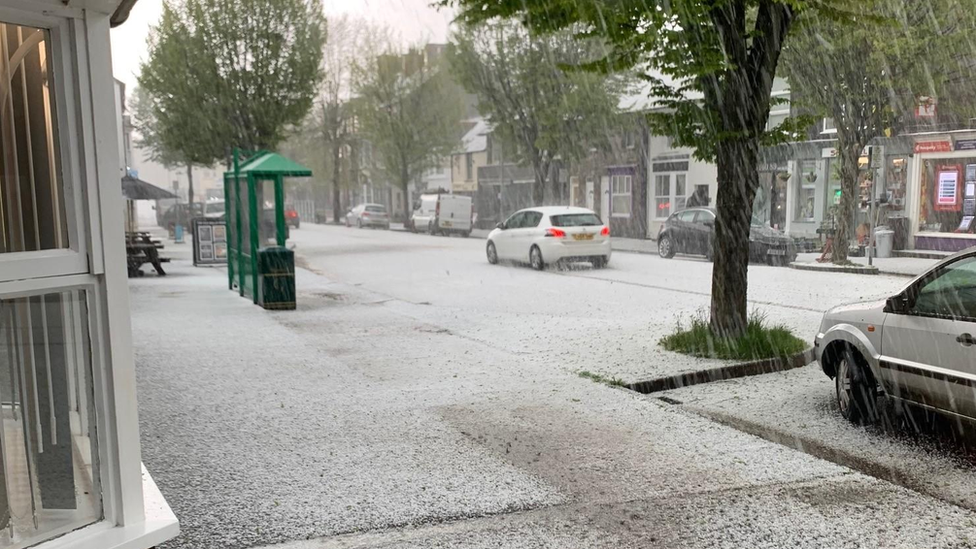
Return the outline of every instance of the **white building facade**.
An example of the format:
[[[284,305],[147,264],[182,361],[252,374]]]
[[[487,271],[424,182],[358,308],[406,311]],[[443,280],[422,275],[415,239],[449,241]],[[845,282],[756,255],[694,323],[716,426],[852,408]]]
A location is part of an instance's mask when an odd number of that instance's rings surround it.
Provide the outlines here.
[[[0,329],[0,469],[0,549],[22,548],[139,549],[153,547],[178,534],[179,524],[141,463],[129,308],[120,177],[125,169],[125,147],[110,59],[109,28],[123,21],[134,0],[0,0],[0,62],[5,66],[0,81]]]

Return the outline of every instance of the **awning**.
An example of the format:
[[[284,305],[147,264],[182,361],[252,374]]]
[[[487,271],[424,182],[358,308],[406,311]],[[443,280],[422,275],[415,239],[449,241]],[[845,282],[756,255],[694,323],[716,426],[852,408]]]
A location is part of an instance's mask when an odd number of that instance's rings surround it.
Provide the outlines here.
[[[150,200],[171,199],[178,198],[175,194],[137,178],[136,178],[127,175],[121,179],[122,191],[124,197],[130,200]]]

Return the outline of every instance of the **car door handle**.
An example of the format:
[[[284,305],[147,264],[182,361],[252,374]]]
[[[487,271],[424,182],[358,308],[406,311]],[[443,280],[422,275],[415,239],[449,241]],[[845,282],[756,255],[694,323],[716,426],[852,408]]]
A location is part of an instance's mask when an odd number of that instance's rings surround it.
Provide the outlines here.
[[[968,347],[976,344],[976,339],[970,333],[965,333],[958,336],[955,340],[964,346]]]

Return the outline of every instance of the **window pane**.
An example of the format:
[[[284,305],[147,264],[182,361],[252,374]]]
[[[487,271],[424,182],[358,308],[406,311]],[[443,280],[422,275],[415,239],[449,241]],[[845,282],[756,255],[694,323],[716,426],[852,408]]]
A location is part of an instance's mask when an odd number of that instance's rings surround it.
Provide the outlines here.
[[[84,291],[69,291],[26,298],[0,300],[0,400],[3,422],[0,432],[0,473],[0,547],[30,545],[97,521],[102,515],[97,458],[87,309]]]
[[[957,319],[976,319],[976,259],[966,259],[952,264],[948,267],[934,280],[924,285],[920,291],[914,307],[916,312],[924,314],[930,314]]]
[[[667,175],[659,175],[655,177],[655,182],[656,196],[670,196],[669,181],[670,177]]]
[[[524,228],[530,228],[538,226],[543,216],[542,212],[528,212],[526,215],[524,224],[521,226]]]
[[[675,197],[684,197],[687,195],[686,188],[686,174],[678,174],[675,178]]]
[[[670,206],[670,199],[667,197],[663,197],[661,198],[657,198],[655,202],[655,209],[657,218],[665,218],[669,216],[671,211]]]
[[[612,202],[613,214],[628,215],[631,213],[631,195],[627,194],[622,195],[614,195]]]
[[[67,226],[64,211],[63,183],[60,178],[58,143],[51,78],[47,31],[0,22],[0,73],[10,75],[8,92],[0,95],[0,221],[0,253],[68,248]],[[23,116],[9,116],[13,111]]]
[[[551,222],[554,227],[567,227],[590,226],[597,226],[602,225],[601,219],[594,214],[585,213],[587,214],[568,214],[552,216],[551,218]]]

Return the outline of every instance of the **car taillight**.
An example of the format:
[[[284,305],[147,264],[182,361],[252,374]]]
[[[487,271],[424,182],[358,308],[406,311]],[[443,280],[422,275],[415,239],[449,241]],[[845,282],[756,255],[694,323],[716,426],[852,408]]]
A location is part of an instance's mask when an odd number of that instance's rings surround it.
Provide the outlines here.
[[[562,230],[554,228],[547,228],[545,237],[550,237],[561,238],[565,237],[566,233]]]
[[[292,210],[287,210],[285,213],[287,217],[292,218],[296,218],[298,215],[296,211]]]
[[[367,217],[371,214],[368,212],[363,212],[362,216],[365,217]]]
[[[602,229],[600,234],[603,236],[608,237],[610,236],[610,230],[609,226],[604,226]]]

